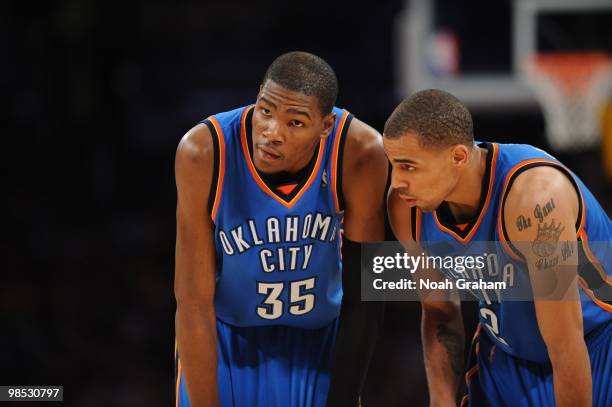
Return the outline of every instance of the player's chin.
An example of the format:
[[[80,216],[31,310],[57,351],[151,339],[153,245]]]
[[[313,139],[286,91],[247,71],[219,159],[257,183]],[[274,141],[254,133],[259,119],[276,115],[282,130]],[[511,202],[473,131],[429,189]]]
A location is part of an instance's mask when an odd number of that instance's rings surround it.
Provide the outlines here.
[[[430,202],[417,202],[417,205],[416,203],[417,208],[423,212],[432,212],[436,210],[439,207],[440,203],[436,204],[434,204]]]
[[[280,158],[272,161],[257,159],[254,160],[255,167],[261,172],[267,174],[272,174],[284,171],[284,165],[283,167],[284,161]]]

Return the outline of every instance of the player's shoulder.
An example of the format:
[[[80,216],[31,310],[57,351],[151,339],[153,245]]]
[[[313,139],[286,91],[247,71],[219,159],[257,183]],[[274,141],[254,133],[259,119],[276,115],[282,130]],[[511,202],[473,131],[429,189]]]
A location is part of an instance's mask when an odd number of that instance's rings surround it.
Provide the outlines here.
[[[554,209],[558,216],[577,218],[579,210],[579,196],[575,187],[566,174],[559,168],[547,165],[530,168],[519,174],[510,187],[504,205],[504,222],[507,226],[518,222],[519,218],[527,220],[532,212],[536,216],[543,216]],[[510,237],[519,236],[513,228],[509,228]],[[524,229],[519,227],[519,231]]]
[[[362,167],[386,165],[386,158],[384,152],[382,141],[382,137],[378,131],[364,122],[355,117],[351,121],[347,132],[344,150],[344,160],[348,162],[351,167]]]
[[[180,198],[187,206],[187,202],[193,202],[194,198],[199,203],[204,202],[209,199],[210,187],[213,181],[215,161],[214,147],[211,135],[211,131],[204,122],[195,126],[186,133],[181,139],[177,148],[175,160],[175,177],[178,193]]]
[[[208,126],[203,123],[199,123],[185,133],[178,144],[176,155],[176,161],[190,163],[194,165],[203,164],[213,158],[214,152],[214,148],[212,138],[212,134]]]
[[[519,204],[523,203],[530,204],[552,195],[568,198],[576,194],[575,189],[567,174],[557,167],[548,165],[541,165],[527,169],[519,174],[513,182],[508,191],[508,198]]]

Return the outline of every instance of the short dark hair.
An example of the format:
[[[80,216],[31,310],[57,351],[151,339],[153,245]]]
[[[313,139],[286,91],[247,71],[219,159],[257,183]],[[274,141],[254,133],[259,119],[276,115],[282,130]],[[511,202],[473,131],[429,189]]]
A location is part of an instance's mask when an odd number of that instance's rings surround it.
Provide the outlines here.
[[[408,132],[415,133],[419,138],[420,145],[424,147],[443,147],[458,144],[470,145],[474,141],[472,117],[465,105],[458,99],[449,93],[438,89],[429,89],[418,92],[403,100],[392,113],[385,124],[383,136],[391,139],[400,137]]]
[[[265,84],[268,79],[283,87],[291,91],[295,91],[300,92],[308,96],[313,96],[317,98],[319,102],[319,106],[323,115],[330,114],[338,96],[338,82],[335,73],[329,64],[321,58],[310,53],[298,51],[294,51],[282,55],[275,59],[266,71],[263,82]]]

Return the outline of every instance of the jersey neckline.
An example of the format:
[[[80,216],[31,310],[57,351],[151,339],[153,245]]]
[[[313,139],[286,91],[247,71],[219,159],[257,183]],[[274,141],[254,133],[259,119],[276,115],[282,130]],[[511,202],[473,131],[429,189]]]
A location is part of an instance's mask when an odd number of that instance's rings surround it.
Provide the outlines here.
[[[254,105],[250,105],[242,112],[240,133],[242,148],[248,168],[255,182],[263,192],[273,198],[287,208],[292,208],[311,185],[319,171],[323,159],[326,139],[321,139],[313,154],[316,159],[310,161],[308,165],[310,168],[301,179],[298,184],[288,196],[276,191],[274,186],[268,185],[258,172],[252,159],[251,149],[249,147],[249,138],[252,133],[252,117]]]
[[[458,228],[449,209],[445,201],[440,207],[434,211],[434,219],[436,224],[439,229],[449,234],[462,243],[468,243],[478,229],[488,209],[494,184],[495,174],[498,152],[498,147],[497,143],[480,143],[476,146],[486,148],[487,152],[485,171],[481,185],[481,193],[479,205],[476,215],[467,222],[461,222],[468,225],[464,228]]]

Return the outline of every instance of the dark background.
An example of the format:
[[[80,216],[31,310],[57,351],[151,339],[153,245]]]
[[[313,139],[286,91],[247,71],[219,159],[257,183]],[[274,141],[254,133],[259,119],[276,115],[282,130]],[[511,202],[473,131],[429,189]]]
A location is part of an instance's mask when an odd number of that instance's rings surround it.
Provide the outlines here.
[[[158,1],[63,1],[34,2],[4,1],[0,15],[0,45],[4,58],[0,66],[5,214],[4,270],[0,292],[0,385],[64,385],[65,406],[167,406],[173,403],[174,300],[172,292],[175,190],[173,176],[174,151],[181,136],[200,119],[253,101],[267,65],[285,51],[304,50],[318,54],[333,66],[341,83],[338,104],[379,130],[399,100],[394,80],[393,19],[404,6],[404,1],[361,2],[316,0],[307,2],[222,0],[170,3]],[[419,305],[412,303],[388,304],[387,316],[364,395],[365,406],[424,405],[427,399],[419,336]],[[486,34],[488,28],[510,27],[510,9],[508,1],[491,11],[485,1],[468,2],[461,11],[442,0],[439,21],[455,24],[462,46],[478,40],[482,49],[501,52],[495,62],[466,51],[461,61],[462,69],[509,70],[509,33]],[[545,148],[544,122],[539,111],[474,111],[475,131],[480,139],[530,143]],[[610,211],[610,186],[598,172],[597,153],[565,157]],[[467,330],[471,331],[475,317],[474,304],[467,305]],[[469,23],[468,17],[488,22],[484,27]]]

